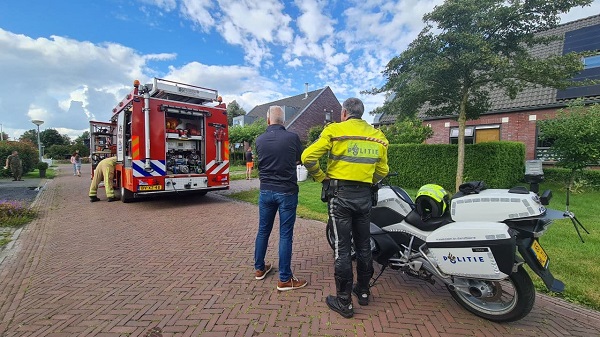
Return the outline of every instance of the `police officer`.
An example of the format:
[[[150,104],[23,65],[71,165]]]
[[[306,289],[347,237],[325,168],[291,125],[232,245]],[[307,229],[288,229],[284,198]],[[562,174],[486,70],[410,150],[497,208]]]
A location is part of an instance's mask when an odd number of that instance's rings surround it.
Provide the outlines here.
[[[10,169],[13,176],[13,181],[22,181],[21,176],[22,178],[22,162],[18,154],[18,151],[14,150],[11,155],[8,156],[6,162],[5,169],[11,168]]]
[[[104,159],[100,161],[95,169],[89,192],[90,201],[95,202],[100,200],[97,196],[97,192],[98,186],[102,180],[104,183],[105,191],[109,202],[118,200],[115,196],[113,186],[112,186],[117,158],[113,156]]]
[[[388,142],[383,133],[361,119],[365,109],[362,101],[356,98],[349,98],[343,103],[340,123],[329,124],[322,132],[319,139],[304,151],[301,158],[309,173],[317,181],[322,182],[328,202],[329,220],[333,226],[335,245],[335,270],[336,296],[327,296],[326,301],[329,308],[347,318],[353,317],[351,292],[354,292],[360,305],[368,305],[369,297],[369,281],[373,275],[372,256],[370,248],[370,213],[373,203],[373,193],[372,186],[388,175],[387,152]],[[353,274],[351,256],[351,238],[353,238],[356,249],[357,261],[357,284],[353,288]],[[318,159],[329,152],[326,174],[320,169]]]

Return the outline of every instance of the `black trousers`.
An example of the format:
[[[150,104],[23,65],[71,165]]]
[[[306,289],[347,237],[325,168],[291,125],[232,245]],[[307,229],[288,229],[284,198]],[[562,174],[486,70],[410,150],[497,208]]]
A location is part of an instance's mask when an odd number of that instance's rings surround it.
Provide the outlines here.
[[[344,302],[350,301],[353,284],[353,275],[351,253],[352,238],[353,239],[356,251],[357,286],[361,292],[369,293],[369,282],[374,273],[370,243],[370,212],[372,207],[371,188],[364,186],[338,186],[334,192],[328,203],[329,220],[332,226],[335,243],[334,251],[335,265],[335,276],[337,295]]]

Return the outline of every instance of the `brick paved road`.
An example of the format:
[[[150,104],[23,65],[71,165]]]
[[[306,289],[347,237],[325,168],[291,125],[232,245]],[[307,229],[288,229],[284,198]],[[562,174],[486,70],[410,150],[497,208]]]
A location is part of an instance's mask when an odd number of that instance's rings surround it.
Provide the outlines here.
[[[328,310],[322,299],[334,291],[332,255],[324,237],[324,224],[299,218],[295,232],[293,268],[298,276],[308,278],[310,283],[305,289],[279,294],[276,289],[276,272],[262,281],[254,281],[252,262],[254,237],[257,220],[256,206],[227,199],[224,195],[215,193],[199,198],[164,198],[129,204],[100,202],[90,204],[86,195],[89,179],[67,175],[66,172],[48,183],[35,203],[42,216],[24,229],[0,268],[0,336],[146,336],[150,328],[162,328],[162,336],[529,336],[600,336],[600,314],[540,295],[531,314],[519,322],[508,324],[496,324],[475,317],[456,304],[440,284],[431,285],[405,277],[396,272],[386,271],[373,291],[373,302],[367,307],[357,306],[354,319],[344,319]],[[276,262],[277,231],[267,254],[270,259]],[[253,184],[245,181],[238,184]]]

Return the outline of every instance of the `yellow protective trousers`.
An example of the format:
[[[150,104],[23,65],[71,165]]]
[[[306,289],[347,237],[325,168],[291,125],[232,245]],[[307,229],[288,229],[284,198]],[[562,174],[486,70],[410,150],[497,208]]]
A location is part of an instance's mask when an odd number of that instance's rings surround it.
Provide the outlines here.
[[[100,182],[104,181],[105,192],[107,198],[114,198],[115,196],[114,190],[112,184],[114,176],[115,167],[116,161],[116,157],[111,157],[100,161],[98,165],[94,171],[94,175],[90,186],[89,195],[91,197],[97,196],[97,192],[98,186]]]

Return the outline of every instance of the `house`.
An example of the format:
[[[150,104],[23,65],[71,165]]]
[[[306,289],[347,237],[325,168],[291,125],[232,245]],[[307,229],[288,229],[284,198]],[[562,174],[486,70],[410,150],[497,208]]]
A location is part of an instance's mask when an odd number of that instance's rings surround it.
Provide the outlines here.
[[[324,124],[326,116],[326,112],[330,112],[333,121],[340,122],[340,112],[342,108],[340,103],[329,86],[309,92],[307,88],[305,93],[275,101],[256,106],[244,116],[246,121],[262,118],[266,120],[268,110],[270,106],[277,105],[282,107],[285,113],[285,125],[286,129],[299,135],[301,141],[306,142],[308,137],[308,132],[311,127]]]
[[[526,149],[526,159],[540,159],[546,161],[551,160],[548,153],[549,145],[539,141],[537,121],[553,118],[558,110],[565,107],[574,99],[582,98],[586,104],[600,103],[600,85],[591,85],[560,90],[544,87],[529,88],[521,92],[513,101],[501,91],[492,92],[490,99],[492,104],[489,112],[481,115],[478,120],[467,120],[465,132],[465,143],[469,144],[490,141],[503,140],[524,142]],[[545,35],[558,35],[563,36],[565,40],[555,41],[544,46],[538,46],[530,52],[533,56],[544,57],[561,53],[590,51],[596,54],[583,58],[584,70],[573,79],[576,80],[586,79],[600,80],[600,14],[590,17],[563,24],[555,28],[539,33]],[[454,118],[446,117],[430,117],[422,116],[423,122],[434,130],[434,136],[425,142],[432,144],[458,143],[458,123]],[[381,115],[375,125],[394,124],[396,116],[392,115]]]

